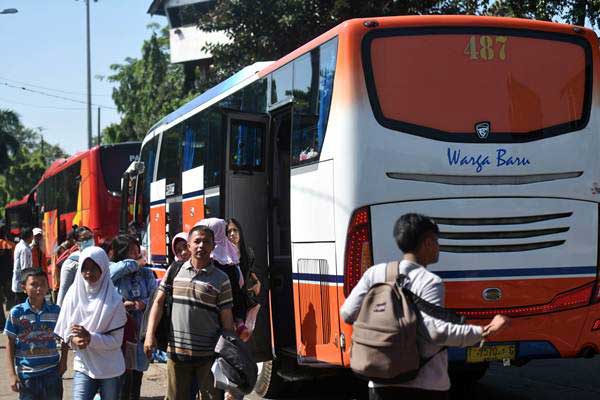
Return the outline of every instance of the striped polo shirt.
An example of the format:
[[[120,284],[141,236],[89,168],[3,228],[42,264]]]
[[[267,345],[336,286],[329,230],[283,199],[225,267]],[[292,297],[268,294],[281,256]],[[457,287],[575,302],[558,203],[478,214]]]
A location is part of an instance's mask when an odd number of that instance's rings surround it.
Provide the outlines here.
[[[233,300],[230,282],[226,274],[211,264],[197,271],[188,260],[182,266],[173,282],[173,304],[168,349],[169,357],[175,361],[191,361],[200,358],[214,355],[214,348],[221,334],[220,311],[233,307]],[[160,285],[159,290],[165,290],[168,270]]]
[[[42,310],[36,312],[32,308],[28,299],[23,303],[19,304],[11,309],[4,328],[4,334],[15,339],[15,363],[17,372],[20,378],[25,379],[50,373],[57,369],[60,357],[57,347],[57,339],[54,330],[60,310],[59,306],[46,303],[45,301]]]

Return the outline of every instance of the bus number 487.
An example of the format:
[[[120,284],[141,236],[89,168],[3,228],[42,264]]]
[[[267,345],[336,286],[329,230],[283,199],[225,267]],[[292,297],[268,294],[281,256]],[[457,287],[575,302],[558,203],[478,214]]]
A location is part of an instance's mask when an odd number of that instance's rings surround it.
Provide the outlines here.
[[[497,36],[493,37],[489,36],[474,36],[473,34],[470,38],[464,52],[472,60],[482,59],[488,61],[494,60],[496,57],[501,60],[506,60],[506,50],[507,36]]]

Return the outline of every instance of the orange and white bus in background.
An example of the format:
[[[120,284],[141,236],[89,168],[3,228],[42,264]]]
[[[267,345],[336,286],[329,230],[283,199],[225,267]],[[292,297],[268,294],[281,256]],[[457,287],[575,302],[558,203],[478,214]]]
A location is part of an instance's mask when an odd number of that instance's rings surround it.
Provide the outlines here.
[[[417,212],[432,216],[440,226],[440,260],[430,268],[446,282],[446,305],[466,315],[473,323],[483,324],[497,312],[514,318],[511,328],[483,349],[451,349],[450,360],[480,366],[495,359],[520,365],[530,359],[588,356],[600,351],[600,287],[598,280],[600,177],[599,61],[598,38],[590,29],[569,25],[515,19],[451,16],[417,16],[349,20],[274,63],[255,63],[158,121],[143,141],[141,157],[146,169],[138,178],[143,222],[147,223],[151,261],[167,264],[170,238],[206,216],[233,217],[241,221],[249,245],[255,249],[257,265],[264,266],[263,280],[266,328],[254,336],[265,361],[257,388],[260,394],[274,394],[281,376],[273,372],[291,359],[303,366],[348,367],[352,328],[339,320],[339,307],[367,267],[401,256],[392,236],[393,224],[402,213]]]
[[[88,227],[93,231],[96,243],[113,237],[119,233],[119,213],[121,202],[121,178],[129,164],[139,156],[140,142],[129,142],[112,145],[103,145],[79,152],[67,158],[54,161],[44,173],[34,188],[22,200],[7,204],[6,209],[7,220],[13,234],[17,228],[40,226],[44,232],[46,254],[51,260],[48,272],[52,290],[59,281],[59,276],[54,276],[54,263],[53,250],[64,240],[74,224]],[[13,213],[20,218],[12,217]]]

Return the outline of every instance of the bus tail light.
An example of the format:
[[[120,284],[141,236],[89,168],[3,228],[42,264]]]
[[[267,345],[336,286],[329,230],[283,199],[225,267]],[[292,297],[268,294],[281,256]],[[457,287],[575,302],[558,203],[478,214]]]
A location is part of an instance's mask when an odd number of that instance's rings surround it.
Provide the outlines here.
[[[368,207],[364,207],[356,210],[352,215],[348,229],[346,241],[344,271],[344,293],[347,298],[348,296],[363,274],[373,263],[370,218],[370,212]]]
[[[460,314],[464,315],[468,319],[491,319],[497,314],[501,314],[510,317],[521,317],[567,310],[589,305],[592,295],[594,289],[595,283],[591,283],[581,287],[559,294],[550,302],[545,304],[499,309],[467,310],[455,310]]]

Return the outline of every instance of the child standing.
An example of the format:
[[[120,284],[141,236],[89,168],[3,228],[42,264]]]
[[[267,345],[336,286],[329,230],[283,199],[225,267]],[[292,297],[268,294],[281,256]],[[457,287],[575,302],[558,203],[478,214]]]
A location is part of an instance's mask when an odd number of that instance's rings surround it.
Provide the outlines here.
[[[45,296],[48,291],[48,283],[46,275],[41,270],[27,269],[22,272],[22,288],[28,298],[22,303],[12,308],[5,325],[4,332],[8,339],[7,360],[10,386],[12,390],[19,393],[19,400],[32,400],[36,399],[53,400],[62,400],[62,377],[67,367],[67,357],[68,347],[62,343],[60,356],[57,347],[57,339],[54,334],[54,330],[59,313],[61,307],[45,302]]]

